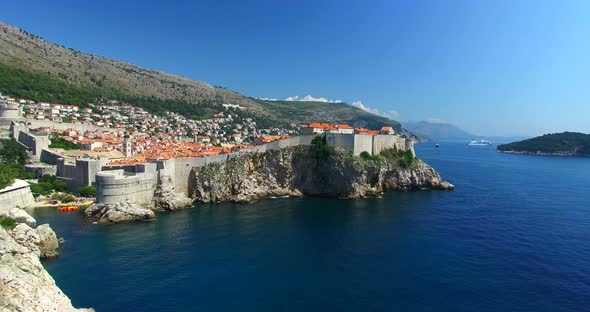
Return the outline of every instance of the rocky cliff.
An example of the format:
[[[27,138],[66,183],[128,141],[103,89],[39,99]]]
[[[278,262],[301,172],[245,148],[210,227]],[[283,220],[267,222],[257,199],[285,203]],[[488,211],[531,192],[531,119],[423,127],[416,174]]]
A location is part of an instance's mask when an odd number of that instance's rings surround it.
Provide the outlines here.
[[[246,153],[232,158],[225,163],[210,164],[206,166],[193,168],[190,175],[189,187],[190,195],[197,202],[219,202],[223,201],[248,202],[271,196],[297,196],[304,195],[349,198],[358,198],[375,195],[388,190],[453,189],[453,185],[443,181],[438,173],[425,163],[417,159],[410,165],[402,166],[396,160],[380,156],[367,159],[353,156],[349,153],[341,150],[335,150],[327,154],[318,153],[313,146],[299,146],[278,150],[274,150],[263,153]]]
[[[46,224],[33,228],[23,221],[12,228],[0,227],[0,311],[94,311],[90,309],[75,309],[66,295],[58,288],[53,279],[44,268],[39,259],[57,256],[58,241],[54,231]]]
[[[119,223],[137,221],[149,221],[155,219],[155,213],[151,209],[141,206],[131,199],[127,199],[126,201],[115,203],[97,203],[85,209],[84,213],[87,218],[92,221],[104,224],[113,223]]]

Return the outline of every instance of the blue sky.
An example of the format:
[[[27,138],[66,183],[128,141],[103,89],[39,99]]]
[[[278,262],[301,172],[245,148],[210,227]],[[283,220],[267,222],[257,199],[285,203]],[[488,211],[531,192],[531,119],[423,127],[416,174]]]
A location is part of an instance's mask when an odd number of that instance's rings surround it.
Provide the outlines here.
[[[0,9],[0,20],[16,26],[67,47],[224,86],[249,96],[283,99],[294,96],[311,96],[356,103],[402,120],[444,120],[458,125],[473,133],[485,135],[535,135],[566,130],[590,132],[590,1],[519,1],[437,1],[214,1],[22,1],[5,1]]]

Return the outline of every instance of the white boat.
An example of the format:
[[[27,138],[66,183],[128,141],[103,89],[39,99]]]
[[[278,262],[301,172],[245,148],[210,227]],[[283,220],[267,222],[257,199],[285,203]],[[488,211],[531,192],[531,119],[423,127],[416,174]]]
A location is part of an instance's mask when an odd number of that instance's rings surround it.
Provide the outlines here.
[[[470,146],[487,146],[493,144],[489,141],[485,140],[474,140],[476,139],[472,140],[467,144]]]

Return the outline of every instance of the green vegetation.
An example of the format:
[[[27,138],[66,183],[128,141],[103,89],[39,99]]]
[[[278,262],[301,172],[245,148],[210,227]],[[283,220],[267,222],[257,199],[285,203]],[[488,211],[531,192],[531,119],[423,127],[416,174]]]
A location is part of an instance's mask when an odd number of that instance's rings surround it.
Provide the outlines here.
[[[79,150],[80,146],[79,145],[65,139],[58,137],[53,137],[55,138],[51,138],[51,144],[48,146],[51,148],[61,148],[65,150]]]
[[[10,163],[6,164],[0,163],[0,190],[14,183],[14,179],[32,179],[36,178],[36,174],[31,172],[27,172],[24,167],[25,166],[15,163]]]
[[[96,104],[109,100],[116,100],[142,107],[153,113],[160,114],[166,111],[177,112],[189,118],[199,119],[208,118],[223,110],[221,104],[228,103],[237,104],[245,108],[241,114],[255,120],[259,128],[269,128],[281,124],[318,122],[347,123],[353,126],[377,129],[390,124],[397,131],[401,130],[400,124],[384,117],[375,115],[344,103],[266,101],[246,97],[222,87],[212,87],[207,84],[152,70],[142,68],[121,62],[87,54],[48,42],[35,35],[22,36],[22,32],[13,30],[8,27],[1,27],[6,42],[20,42],[17,46],[11,45],[11,57],[4,58],[0,67],[0,92],[13,96],[39,101],[79,105],[86,108],[91,103]]]
[[[55,192],[57,193],[53,193],[50,198],[53,200],[58,200],[62,202],[72,202],[76,200],[76,197],[70,194],[65,193],[61,193]]]
[[[19,144],[16,140],[12,139],[4,139],[0,141],[1,148],[0,151],[0,162],[5,163],[16,163],[24,165],[28,159],[27,150],[23,145]]]
[[[54,77],[46,73],[38,73],[6,65],[0,63],[0,92],[6,94],[35,101],[43,101],[56,103],[75,104],[87,108],[89,103],[95,103],[102,99],[113,99],[129,103],[143,108],[153,113],[162,115],[167,111],[172,111],[190,118],[202,119],[210,116],[211,111],[221,107],[221,103],[207,100],[196,103],[192,103],[182,100],[164,100],[152,97],[129,96],[107,87],[83,87],[62,81],[64,77]],[[98,81],[97,85],[102,86]]]
[[[13,219],[9,217],[2,217],[2,218],[0,221],[0,227],[1,225],[4,229],[11,230],[15,227],[17,223],[16,220]]]
[[[335,150],[334,147],[327,145],[326,138],[325,136],[316,136],[311,142],[311,151],[313,155],[316,159],[326,159],[333,155]]]
[[[404,151],[393,148],[389,148],[387,149],[383,149],[380,154],[383,157],[391,163],[397,164],[403,168],[407,169],[417,164],[418,160],[413,154],[411,150]]]
[[[93,186],[86,186],[78,188],[78,192],[81,196],[86,197],[92,197],[96,196],[96,188]]]
[[[222,110],[222,100],[216,101],[204,100],[194,103],[183,100],[165,100],[154,97],[119,96],[116,99],[142,108],[154,114],[162,116],[169,111],[183,115],[187,118],[191,118],[196,120],[209,118],[216,113]]]
[[[31,179],[36,178],[36,174],[26,171],[24,165],[28,159],[28,156],[26,152],[26,148],[12,139],[13,140],[1,140],[0,157],[0,190],[14,183],[14,180],[18,178],[23,179]]]
[[[84,107],[88,103],[94,102],[101,97],[101,91],[95,88],[79,87],[69,84],[46,73],[36,73],[3,64],[0,64],[0,92],[4,94],[9,94],[13,96],[28,99],[35,101],[44,101],[57,103],[74,104],[80,105]]]
[[[66,192],[67,186],[65,182],[58,180],[56,176],[46,174],[41,177],[37,183],[30,183],[31,192],[36,196],[41,195],[49,195],[55,191],[58,192]]]
[[[374,161],[379,161],[382,159],[377,155],[372,155],[366,151],[363,151],[360,155],[361,158],[365,160]]]
[[[546,134],[542,136],[508,144],[498,146],[497,150],[502,152],[509,151],[526,153],[561,154],[584,156],[590,155],[590,134],[586,134],[573,132],[563,132],[565,133]]]
[[[252,100],[259,104],[266,110],[271,112],[276,119],[289,123],[309,123],[314,122],[345,123],[355,127],[361,127],[373,129],[379,129],[384,126],[392,126],[397,133],[401,133],[402,129],[401,124],[384,117],[372,114],[345,103],[304,102],[300,101],[269,101],[251,98]]]

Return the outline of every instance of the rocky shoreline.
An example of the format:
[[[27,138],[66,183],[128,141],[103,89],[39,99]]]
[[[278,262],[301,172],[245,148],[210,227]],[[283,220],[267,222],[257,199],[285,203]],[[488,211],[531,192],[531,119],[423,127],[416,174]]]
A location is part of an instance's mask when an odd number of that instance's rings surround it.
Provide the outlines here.
[[[53,279],[41,264],[40,259],[52,258],[58,256],[59,242],[55,233],[46,223],[35,228],[36,220],[20,208],[13,208],[6,212],[2,213],[2,217],[7,217],[17,222],[13,227],[0,227],[0,311],[95,311],[91,309],[77,309],[73,307],[70,300],[59,288]],[[13,219],[15,215],[19,216]]]
[[[574,153],[575,152],[564,152],[548,153],[539,151],[533,152],[525,151],[507,150],[505,151],[499,150],[496,151],[500,153],[511,154],[520,155],[541,156],[545,156],[566,157],[589,157],[590,155]]]
[[[196,202],[221,202],[225,201],[247,203],[264,198],[275,196],[311,196],[334,197],[352,199],[374,196],[389,190],[403,191],[428,189],[451,190],[455,186],[444,181],[436,171],[425,163],[419,160],[410,166],[404,167],[393,161],[380,157],[370,160],[354,157],[350,153],[336,149],[328,158],[316,157],[311,146],[298,146],[261,153],[247,153],[223,163],[217,163],[193,168],[189,182],[190,197]]]
[[[205,166],[192,168],[189,178],[189,197],[175,191],[171,177],[161,176],[155,192],[154,202],[149,206],[142,206],[131,200],[123,202],[107,204],[96,204],[86,209],[84,214],[90,221],[105,224],[140,221],[151,221],[157,219],[154,211],[163,210],[171,211],[191,206],[195,203],[230,202],[249,203],[263,198],[293,196],[314,196],[353,199],[379,195],[385,191],[402,191],[432,189],[443,190],[452,190],[455,186],[443,180],[435,170],[425,163],[415,158],[410,166],[403,166],[398,163],[398,159],[389,159],[383,156],[375,156],[371,159],[364,159],[343,150],[336,149],[327,157],[317,157],[313,146],[298,146],[275,150],[270,150],[263,153],[246,153],[222,163],[211,163]]]

